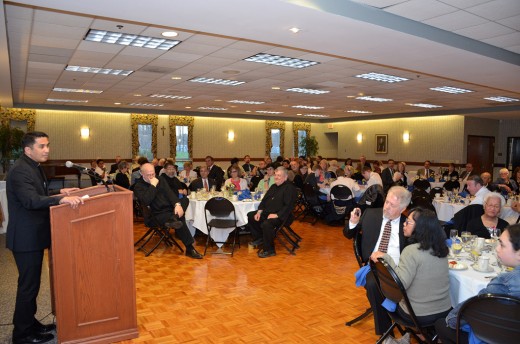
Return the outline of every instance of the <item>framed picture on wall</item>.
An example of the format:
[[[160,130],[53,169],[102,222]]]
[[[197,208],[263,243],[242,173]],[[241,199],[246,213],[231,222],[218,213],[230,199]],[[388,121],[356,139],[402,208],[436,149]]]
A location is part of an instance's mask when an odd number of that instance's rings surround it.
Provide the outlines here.
[[[375,135],[376,141],[376,149],[375,153],[378,154],[386,154],[388,151],[388,134],[377,134]]]

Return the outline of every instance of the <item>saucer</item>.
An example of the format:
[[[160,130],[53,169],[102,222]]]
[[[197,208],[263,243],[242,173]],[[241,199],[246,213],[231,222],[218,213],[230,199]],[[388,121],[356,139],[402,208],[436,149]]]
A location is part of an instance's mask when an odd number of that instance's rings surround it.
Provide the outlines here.
[[[457,263],[455,264],[449,264],[449,269],[452,270],[464,270],[468,269],[468,266],[466,264],[462,263]]]
[[[492,266],[488,266],[488,269],[486,270],[480,270],[478,266],[478,264],[473,264],[472,267],[475,271],[487,273],[494,272],[494,268]]]

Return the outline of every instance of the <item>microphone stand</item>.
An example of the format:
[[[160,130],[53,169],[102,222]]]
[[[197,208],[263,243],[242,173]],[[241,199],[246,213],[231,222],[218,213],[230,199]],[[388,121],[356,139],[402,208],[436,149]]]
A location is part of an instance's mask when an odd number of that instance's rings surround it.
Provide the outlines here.
[[[83,173],[84,173],[98,182],[102,183],[106,188],[107,190],[107,192],[115,191],[112,186],[112,190],[108,187],[110,186],[108,185],[113,185],[112,181],[109,177],[108,180],[108,181],[103,180],[100,175],[90,169],[86,169]]]

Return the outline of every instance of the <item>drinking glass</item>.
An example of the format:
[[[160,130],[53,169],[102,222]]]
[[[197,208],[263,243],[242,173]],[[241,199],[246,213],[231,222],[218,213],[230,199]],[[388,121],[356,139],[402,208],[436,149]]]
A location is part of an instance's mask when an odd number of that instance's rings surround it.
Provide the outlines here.
[[[463,245],[465,251],[468,252],[470,251],[471,232],[467,231],[463,231],[462,233],[461,231],[461,238]]]
[[[452,240],[452,244],[454,243],[458,235],[458,230],[456,229],[451,229],[450,232],[450,239]]]

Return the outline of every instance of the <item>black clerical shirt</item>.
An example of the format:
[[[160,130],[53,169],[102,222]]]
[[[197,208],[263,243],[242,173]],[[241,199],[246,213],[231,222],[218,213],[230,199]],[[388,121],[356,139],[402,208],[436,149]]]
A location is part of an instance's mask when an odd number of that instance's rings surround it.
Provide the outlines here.
[[[261,202],[258,209],[262,211],[262,218],[266,218],[270,214],[275,214],[282,220],[288,217],[292,212],[295,203],[297,199],[297,192],[295,186],[288,181],[286,181],[280,185],[274,184],[268,189]]]

